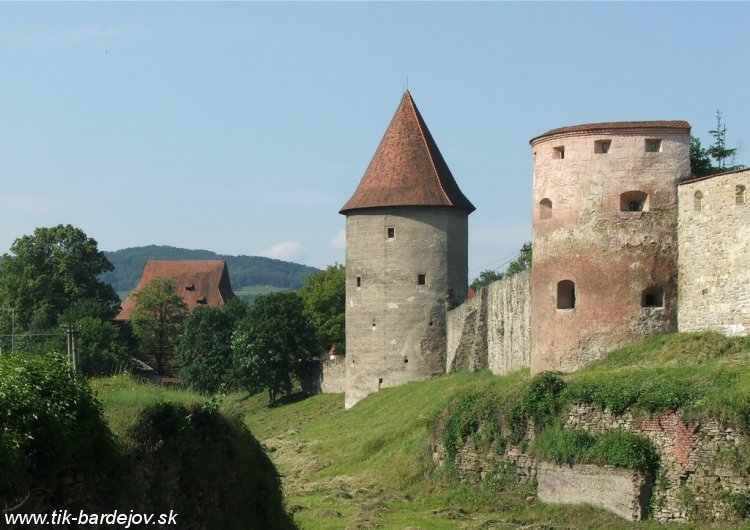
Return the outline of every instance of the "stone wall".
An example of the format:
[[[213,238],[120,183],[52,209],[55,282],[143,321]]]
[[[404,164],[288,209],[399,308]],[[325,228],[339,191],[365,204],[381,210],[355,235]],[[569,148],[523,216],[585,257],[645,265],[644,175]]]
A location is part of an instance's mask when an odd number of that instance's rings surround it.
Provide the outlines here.
[[[460,481],[468,483],[478,483],[501,474],[514,473],[519,481],[536,480],[538,485],[537,497],[544,502],[577,503],[585,502],[600,505],[628,519],[637,520],[650,511],[650,517],[662,522],[711,521],[732,521],[738,516],[728,501],[732,495],[750,496],[750,468],[745,451],[750,439],[712,419],[699,422],[685,422],[677,413],[669,411],[657,415],[635,416],[630,411],[617,415],[589,403],[574,403],[569,411],[565,429],[583,429],[593,432],[622,429],[650,438],[659,456],[659,468],[655,477],[630,470],[616,469],[609,466],[557,466],[540,462],[517,446],[509,445],[499,452],[492,446],[479,448],[469,436],[457,451],[454,462]],[[433,459],[441,464],[447,460],[447,453],[436,433],[432,432],[431,444]],[[527,444],[534,437],[531,425],[526,436]],[[618,492],[614,498],[603,490]]]
[[[750,331],[750,168],[682,183],[679,187],[679,218],[678,233],[679,255],[679,302],[678,325],[680,331],[713,330],[729,335],[747,335]]]
[[[659,470],[654,486],[652,505],[654,519],[661,521],[685,521],[698,518],[720,521],[729,520],[735,515],[726,500],[726,494],[745,494],[749,492],[750,477],[741,475],[735,462],[730,462],[740,454],[742,446],[750,441],[730,428],[724,428],[714,419],[691,423],[684,422],[678,413],[669,411],[653,416],[638,418],[628,411],[618,416],[591,404],[577,403],[570,410],[565,428],[580,428],[591,431],[622,429],[648,437],[654,445],[660,457]]]
[[[447,313],[447,347],[446,372],[452,372],[463,369],[472,371],[488,368],[495,374],[501,375],[529,366],[529,351],[530,272],[526,271],[493,283],[479,290],[476,297]]]
[[[346,385],[346,356],[339,356],[334,359],[322,359],[316,362],[314,366],[303,376],[300,382],[303,390],[308,394],[333,393],[344,393]]]
[[[560,466],[541,461],[538,466],[537,479],[537,498],[544,503],[580,504],[584,503],[605,508],[628,520],[637,521],[645,517],[653,483],[650,477],[639,471],[608,466],[586,465]]]

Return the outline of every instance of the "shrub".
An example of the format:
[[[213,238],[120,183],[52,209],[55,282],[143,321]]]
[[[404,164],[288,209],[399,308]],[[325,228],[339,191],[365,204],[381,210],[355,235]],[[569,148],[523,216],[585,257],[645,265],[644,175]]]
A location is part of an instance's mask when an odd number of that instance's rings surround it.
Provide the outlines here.
[[[113,440],[102,414],[101,408],[85,380],[71,374],[67,359],[59,355],[51,354],[39,356],[14,353],[0,357],[0,464],[4,477],[0,485],[0,498],[8,501],[18,496],[28,480],[40,482],[72,469],[90,472],[96,467],[106,469],[106,463],[114,463],[115,451]]]
[[[543,372],[533,378],[524,392],[521,401],[512,408],[508,417],[509,427],[511,431],[511,441],[517,444],[522,442],[525,436],[529,420],[533,421],[535,431],[540,432],[549,425],[555,423],[561,412],[563,405],[562,394],[566,387],[565,382],[557,375],[551,372]]]
[[[532,442],[532,450],[542,458],[560,464],[568,464],[585,463],[601,465],[613,465],[619,467],[653,472],[657,469],[659,460],[658,455],[651,441],[646,437],[621,430],[596,433],[590,433],[584,430],[576,429],[564,429],[556,425],[545,430]]]

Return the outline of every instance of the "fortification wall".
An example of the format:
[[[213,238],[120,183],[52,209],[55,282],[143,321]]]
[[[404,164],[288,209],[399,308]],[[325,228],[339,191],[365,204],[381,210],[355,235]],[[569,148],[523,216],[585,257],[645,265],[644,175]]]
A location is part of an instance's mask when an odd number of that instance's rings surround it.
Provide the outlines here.
[[[346,385],[346,357],[343,356],[332,359],[324,359],[315,362],[313,366],[301,377],[300,383],[304,392],[308,394],[331,393],[344,393]]]
[[[535,373],[545,370],[574,371],[620,345],[637,340],[647,335],[676,329],[677,259],[677,181],[689,175],[689,126],[662,127],[659,122],[640,122],[636,124],[598,124],[576,127],[549,133],[531,141],[534,150],[531,369]]]
[[[679,258],[678,325],[680,331],[713,330],[729,335],[747,335],[750,331],[750,168],[683,183],[679,187],[679,223],[678,228]]]
[[[447,345],[446,372],[461,370],[475,371],[488,368],[494,373],[500,375],[530,366],[530,273],[526,271],[493,283],[479,290],[475,298],[448,312],[447,319]]]

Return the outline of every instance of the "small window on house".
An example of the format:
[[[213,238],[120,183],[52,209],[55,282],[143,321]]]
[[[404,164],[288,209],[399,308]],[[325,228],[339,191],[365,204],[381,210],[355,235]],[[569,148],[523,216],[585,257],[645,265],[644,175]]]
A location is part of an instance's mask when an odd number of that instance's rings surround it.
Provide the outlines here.
[[[694,195],[694,210],[698,212],[702,210],[703,197],[703,193],[700,191],[696,191]]]
[[[191,284],[185,287],[186,292],[187,291],[195,291],[195,287],[194,284]]]
[[[648,194],[638,190],[633,190],[620,194],[620,211],[628,211],[633,212],[648,211]]]
[[[567,280],[562,280],[557,285],[557,309],[574,309],[576,304],[575,287],[574,282]]]
[[[546,197],[539,202],[539,217],[541,220],[550,219],[552,216],[552,201]]]
[[[557,146],[559,147],[554,147],[553,152],[553,158],[556,159],[564,159],[565,157],[565,150],[564,146]]]
[[[737,205],[744,205],[746,201],[745,192],[746,194],[746,189],[744,185],[737,185],[735,189],[735,199]]]
[[[205,296],[200,299],[198,299],[196,303],[200,305],[204,305],[207,304],[207,300]]]
[[[426,283],[426,275],[424,274],[418,274],[417,277],[417,284],[420,285],[425,285]]]
[[[594,144],[595,153],[600,154],[605,154],[609,152],[611,144],[611,140],[597,140]]]
[[[643,290],[641,296],[641,307],[663,307],[664,303],[663,297],[663,293],[662,289],[657,286],[652,286]]]
[[[359,288],[361,287],[362,280],[361,276],[357,276],[356,279],[356,287]]]
[[[662,139],[645,139],[645,148],[646,152],[654,153],[661,152],[662,148]]]
[[[395,228],[393,227],[388,227],[387,230],[387,238],[390,239],[391,239],[395,238]]]

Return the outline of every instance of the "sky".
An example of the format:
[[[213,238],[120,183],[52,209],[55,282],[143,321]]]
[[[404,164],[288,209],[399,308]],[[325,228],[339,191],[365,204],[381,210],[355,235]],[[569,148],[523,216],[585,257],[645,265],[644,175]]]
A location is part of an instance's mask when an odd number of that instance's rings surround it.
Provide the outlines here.
[[[557,127],[602,121],[687,120],[706,147],[719,109],[727,127],[727,145],[741,148],[735,163],[750,164],[750,47],[747,42],[750,3],[429,2],[129,3],[0,3],[0,252],[7,252],[13,241],[39,227],[67,223],[82,228],[104,251],[151,244],[206,249],[225,254],[261,255],[320,267],[345,261],[344,216],[337,213],[356,189],[407,87],[463,192],[478,209],[469,217],[469,280],[485,269],[502,270],[531,236],[531,138]]]

